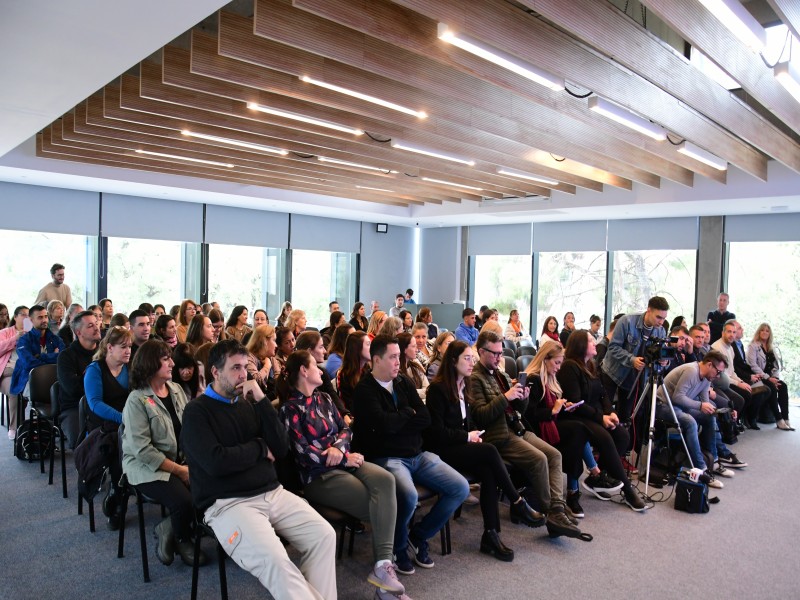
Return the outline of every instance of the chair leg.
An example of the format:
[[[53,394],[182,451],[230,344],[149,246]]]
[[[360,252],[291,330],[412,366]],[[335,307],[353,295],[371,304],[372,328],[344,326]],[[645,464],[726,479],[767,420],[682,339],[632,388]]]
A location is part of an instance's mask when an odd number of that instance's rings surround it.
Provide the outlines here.
[[[63,498],[68,498],[68,494],[66,464],[65,454],[64,439],[63,431],[60,431],[60,439],[61,461],[62,488]]]
[[[6,415],[7,399],[5,394],[0,394],[0,426],[5,426],[6,422]]]
[[[344,522],[341,527],[341,531],[339,533],[337,542],[337,546],[336,559],[341,560],[343,552],[344,543],[347,530],[347,526]]]
[[[119,532],[118,539],[118,551],[117,558],[124,558],[124,548],[125,528],[127,511],[128,505],[129,495],[124,488],[120,500],[121,504],[121,508]]]
[[[48,485],[53,485],[54,460],[55,454],[55,447],[49,456],[49,468]],[[54,425],[51,430],[51,439],[54,446],[54,436],[57,435],[57,429]]]
[[[197,592],[199,571],[199,558],[202,533],[200,528],[198,527],[195,532],[194,556],[192,572],[191,600],[196,600],[197,596]]]
[[[139,532],[141,551],[144,582],[150,582],[149,567],[147,553],[143,508],[143,501],[141,495],[137,491],[137,506],[139,526]]]
[[[452,553],[451,536],[451,530],[449,520],[445,525],[446,548],[448,555]]]
[[[446,538],[445,527],[447,526],[443,526],[440,530],[441,555],[445,556],[447,554],[446,549]]]
[[[348,557],[352,557],[353,553],[355,534],[355,527],[350,528],[349,536]]]
[[[88,509],[89,507],[90,528],[90,532],[95,533],[95,526],[94,503],[94,498],[90,499],[87,499]]]
[[[228,600],[227,581],[225,559],[226,561],[227,556],[221,544],[217,541],[218,566],[219,572],[219,576],[221,595],[221,600]]]

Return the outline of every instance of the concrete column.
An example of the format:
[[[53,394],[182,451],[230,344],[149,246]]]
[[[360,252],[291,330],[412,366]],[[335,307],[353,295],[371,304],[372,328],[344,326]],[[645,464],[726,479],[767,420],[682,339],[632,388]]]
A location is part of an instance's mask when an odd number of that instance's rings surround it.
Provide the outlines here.
[[[723,278],[725,246],[724,241],[724,216],[699,217],[699,239],[697,269],[697,278],[695,302],[695,318],[697,322],[704,320],[708,312],[715,309],[717,296],[723,289]]]

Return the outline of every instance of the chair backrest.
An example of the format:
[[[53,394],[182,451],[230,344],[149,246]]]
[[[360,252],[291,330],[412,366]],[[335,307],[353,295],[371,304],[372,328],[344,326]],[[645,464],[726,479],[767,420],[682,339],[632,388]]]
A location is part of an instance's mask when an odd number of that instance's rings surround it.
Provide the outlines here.
[[[522,355],[517,358],[516,363],[518,373],[524,371],[533,359],[535,357],[532,355]]]
[[[29,375],[30,393],[30,400],[34,405],[39,404],[45,404],[50,405],[50,389],[57,380],[57,368],[55,364],[39,365],[31,370]]]
[[[504,339],[503,342],[503,347],[512,351],[512,352],[516,352],[517,346],[515,342],[510,340]]]
[[[513,379],[517,378],[518,371],[517,366],[516,359],[512,357],[504,356],[504,369],[507,375]]]
[[[520,347],[531,347],[531,348],[535,347],[533,341],[529,339],[521,339],[519,343]]]
[[[509,357],[513,359],[517,358],[516,357],[516,353],[514,350],[507,348],[503,348],[503,354],[505,357]]]
[[[79,402],[78,412],[79,426],[79,432],[78,443],[83,440],[88,430],[88,422],[89,414],[91,413],[86,396],[82,396]]]
[[[60,385],[58,381],[53,383],[50,389],[51,412],[53,416],[59,415],[60,411]]]
[[[518,354],[520,357],[525,356],[532,356],[536,354],[536,349],[532,347],[526,346],[521,346],[519,349]]]

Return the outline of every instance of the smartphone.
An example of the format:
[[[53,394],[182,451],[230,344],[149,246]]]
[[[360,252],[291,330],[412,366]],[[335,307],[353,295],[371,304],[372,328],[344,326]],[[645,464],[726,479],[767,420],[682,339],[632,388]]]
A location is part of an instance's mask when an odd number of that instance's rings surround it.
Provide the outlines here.
[[[564,410],[568,411],[572,411],[584,403],[584,400],[580,400],[580,401],[573,404],[569,407],[565,407],[565,409]]]
[[[527,372],[523,372],[518,374],[518,383],[520,386],[525,387],[527,383]]]

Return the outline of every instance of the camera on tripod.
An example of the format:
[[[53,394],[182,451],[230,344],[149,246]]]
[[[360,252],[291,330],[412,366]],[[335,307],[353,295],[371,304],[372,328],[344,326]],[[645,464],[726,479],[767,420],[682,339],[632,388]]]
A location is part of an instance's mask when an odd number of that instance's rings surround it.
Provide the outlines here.
[[[676,344],[680,340],[675,335],[668,338],[649,338],[646,343],[644,349],[643,357],[647,365],[656,364],[663,360],[670,360],[676,356],[677,350]]]

